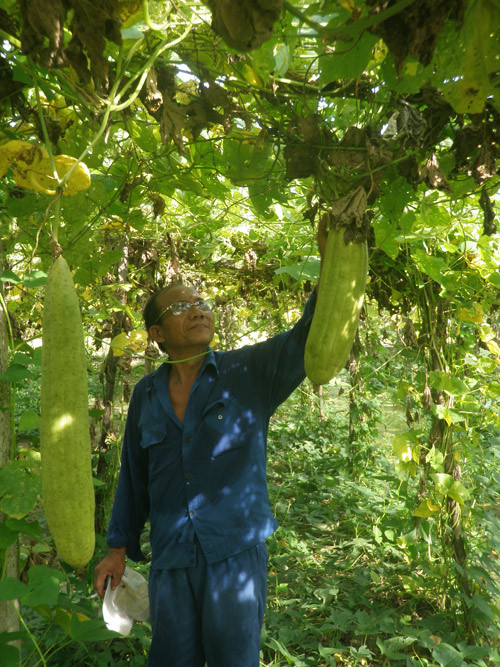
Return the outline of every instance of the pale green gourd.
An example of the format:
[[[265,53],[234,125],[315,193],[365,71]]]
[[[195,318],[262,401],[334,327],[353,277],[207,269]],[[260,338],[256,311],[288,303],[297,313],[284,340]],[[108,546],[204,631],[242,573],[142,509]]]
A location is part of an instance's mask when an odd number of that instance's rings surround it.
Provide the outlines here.
[[[92,557],[95,545],[94,519],[95,501],[91,463],[91,451],[88,414],[87,365],[84,343],[84,336],[79,306],[70,271],[65,259],[61,256],[53,263],[48,276],[44,302],[40,418],[40,426],[43,502],[48,525],[61,559],[76,568],[83,568]]]
[[[344,367],[350,353],[356,332],[365,292],[368,266],[368,254],[366,241],[344,243],[345,227],[337,230],[330,230],[328,234],[315,311],[306,343],[304,360],[306,375],[314,384],[326,384]]]

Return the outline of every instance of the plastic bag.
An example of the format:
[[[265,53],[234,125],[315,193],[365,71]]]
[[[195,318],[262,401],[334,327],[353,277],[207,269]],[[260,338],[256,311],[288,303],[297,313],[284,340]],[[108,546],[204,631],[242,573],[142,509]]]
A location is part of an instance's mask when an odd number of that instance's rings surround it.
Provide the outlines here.
[[[103,602],[103,617],[108,629],[118,632],[123,635],[129,635],[134,620],[148,621],[149,615],[148,583],[143,576],[132,569],[126,568],[120,584],[112,591],[111,586],[111,579],[109,577]]]

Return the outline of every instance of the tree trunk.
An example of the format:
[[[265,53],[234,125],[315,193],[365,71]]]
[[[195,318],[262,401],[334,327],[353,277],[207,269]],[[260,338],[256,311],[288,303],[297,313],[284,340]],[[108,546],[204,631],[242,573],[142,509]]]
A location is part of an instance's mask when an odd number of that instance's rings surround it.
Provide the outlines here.
[[[115,356],[111,347],[106,357],[101,374],[103,389],[102,403],[98,406],[104,409],[100,439],[97,444],[99,455],[97,466],[97,478],[105,484],[96,489],[96,513],[95,524],[96,532],[100,534],[106,530],[107,501],[114,482],[113,476],[118,467],[118,461],[111,463],[106,455],[110,449],[109,444],[110,439],[115,440],[116,436],[114,429],[114,395],[118,365],[120,357]],[[124,284],[128,278],[128,239],[124,237],[121,248],[123,255],[118,267],[118,282]],[[111,340],[125,330],[131,330],[131,325],[127,324],[125,314],[121,311],[114,314],[111,326]],[[121,289],[115,296],[124,306],[127,302],[127,292]]]
[[[357,442],[358,436],[357,428],[362,417],[359,402],[359,393],[360,389],[359,385],[360,379],[358,360],[361,349],[361,343],[359,337],[359,332],[356,332],[348,363],[350,386],[348,403],[349,407],[348,447],[349,455],[349,468],[351,475],[354,475],[358,466],[359,458],[359,443]]]

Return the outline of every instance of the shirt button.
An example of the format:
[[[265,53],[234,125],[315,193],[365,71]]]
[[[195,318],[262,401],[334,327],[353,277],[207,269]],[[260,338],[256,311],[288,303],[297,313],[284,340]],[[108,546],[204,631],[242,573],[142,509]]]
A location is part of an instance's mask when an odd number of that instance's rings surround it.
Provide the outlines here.
[[[216,417],[220,420],[224,419],[223,418],[223,415],[221,414],[220,414]]]

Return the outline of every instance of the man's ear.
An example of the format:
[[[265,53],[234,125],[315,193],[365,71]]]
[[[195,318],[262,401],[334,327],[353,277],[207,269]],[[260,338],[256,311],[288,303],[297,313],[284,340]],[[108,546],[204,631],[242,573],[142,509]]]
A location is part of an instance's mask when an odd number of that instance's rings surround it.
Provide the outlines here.
[[[164,343],[165,341],[165,337],[160,326],[156,324],[155,324],[151,326],[150,326],[148,330],[150,336],[152,340],[158,344]]]

